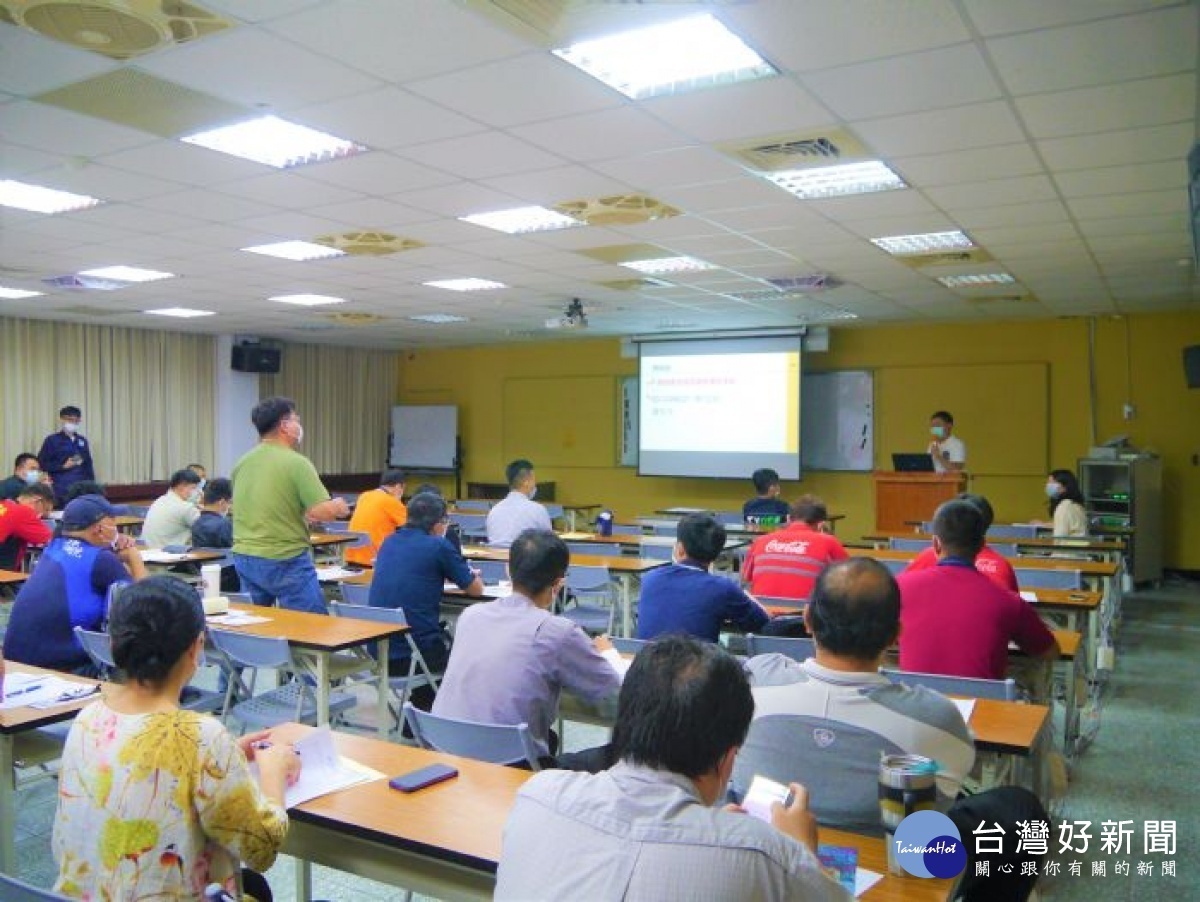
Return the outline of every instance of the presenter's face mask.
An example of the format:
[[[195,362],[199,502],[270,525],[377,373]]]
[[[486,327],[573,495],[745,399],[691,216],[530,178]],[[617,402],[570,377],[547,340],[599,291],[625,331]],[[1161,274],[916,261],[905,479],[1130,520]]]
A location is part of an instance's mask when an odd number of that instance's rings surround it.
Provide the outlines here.
[[[930,431],[933,436],[939,439],[945,437],[945,427],[941,425],[931,425]]]

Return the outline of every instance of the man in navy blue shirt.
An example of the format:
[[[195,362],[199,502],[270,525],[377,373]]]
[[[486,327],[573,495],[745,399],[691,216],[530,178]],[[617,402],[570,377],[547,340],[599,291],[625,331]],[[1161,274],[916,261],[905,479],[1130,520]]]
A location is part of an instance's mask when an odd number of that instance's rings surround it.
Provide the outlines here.
[[[95,480],[90,444],[78,431],[82,413],[78,407],[69,405],[59,409],[60,429],[45,438],[38,454],[38,460],[53,482],[57,503],[61,505],[66,503],[68,490],[76,483],[85,480]]]
[[[450,654],[438,619],[445,581],[453,582],[469,596],[478,597],[483,594],[483,584],[478,574],[470,569],[465,559],[444,537],[448,523],[446,502],[433,493],[419,493],[409,501],[407,523],[383,541],[376,559],[369,598],[370,606],[403,609],[412,631],[412,637],[429,667],[434,671],[443,670]],[[408,673],[410,656],[406,641],[392,641],[389,651],[389,672],[400,677]]]
[[[779,473],[769,467],[755,470],[751,477],[757,495],[743,504],[743,518],[758,517],[777,518],[775,522],[782,523],[787,520],[790,509],[788,503],[779,498],[781,490]]]
[[[726,529],[709,515],[690,514],[679,522],[673,564],[650,572],[644,577],[639,604],[637,638],[649,640],[669,633],[683,633],[716,643],[723,623],[729,622],[746,631],[760,630],[769,620],[767,612],[731,580],[712,574],[709,569],[725,546]]]

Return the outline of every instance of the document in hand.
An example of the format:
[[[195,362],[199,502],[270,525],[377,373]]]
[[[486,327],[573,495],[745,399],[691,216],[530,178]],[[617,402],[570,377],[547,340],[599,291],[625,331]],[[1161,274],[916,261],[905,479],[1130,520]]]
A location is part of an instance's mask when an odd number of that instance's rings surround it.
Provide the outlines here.
[[[315,731],[296,743],[295,748],[302,760],[300,779],[287,790],[285,801],[288,809],[319,797],[361,783],[383,778],[384,774],[337,755],[331,731],[326,727]]]

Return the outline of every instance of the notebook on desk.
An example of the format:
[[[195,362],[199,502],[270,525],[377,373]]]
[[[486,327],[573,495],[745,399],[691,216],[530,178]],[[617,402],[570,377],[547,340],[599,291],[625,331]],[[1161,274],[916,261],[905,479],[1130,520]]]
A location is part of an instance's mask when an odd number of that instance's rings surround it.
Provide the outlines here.
[[[927,453],[893,453],[892,457],[894,470],[898,472],[935,472],[932,456]]]

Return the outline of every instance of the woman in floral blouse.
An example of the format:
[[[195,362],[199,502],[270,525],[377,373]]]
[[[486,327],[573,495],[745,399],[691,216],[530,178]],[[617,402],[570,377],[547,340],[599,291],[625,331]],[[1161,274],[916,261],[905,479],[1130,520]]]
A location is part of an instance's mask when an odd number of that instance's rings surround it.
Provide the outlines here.
[[[263,733],[235,740],[215,718],[179,709],[180,692],[196,672],[204,650],[204,615],[195,591],[182,581],[165,576],[146,579],[124,590],[109,612],[113,659],[126,680],[80,713],[70,731],[62,762],[52,849],[59,868],[55,891],[87,900],[201,900],[209,884],[218,883],[237,899],[242,889],[241,861],[260,871],[271,867],[289,826],[283,798],[288,781],[298,775],[299,759],[290,746],[277,743],[254,750]],[[270,896],[265,881],[256,873],[246,887],[261,902]],[[258,763],[257,780],[248,766],[251,759]]]

